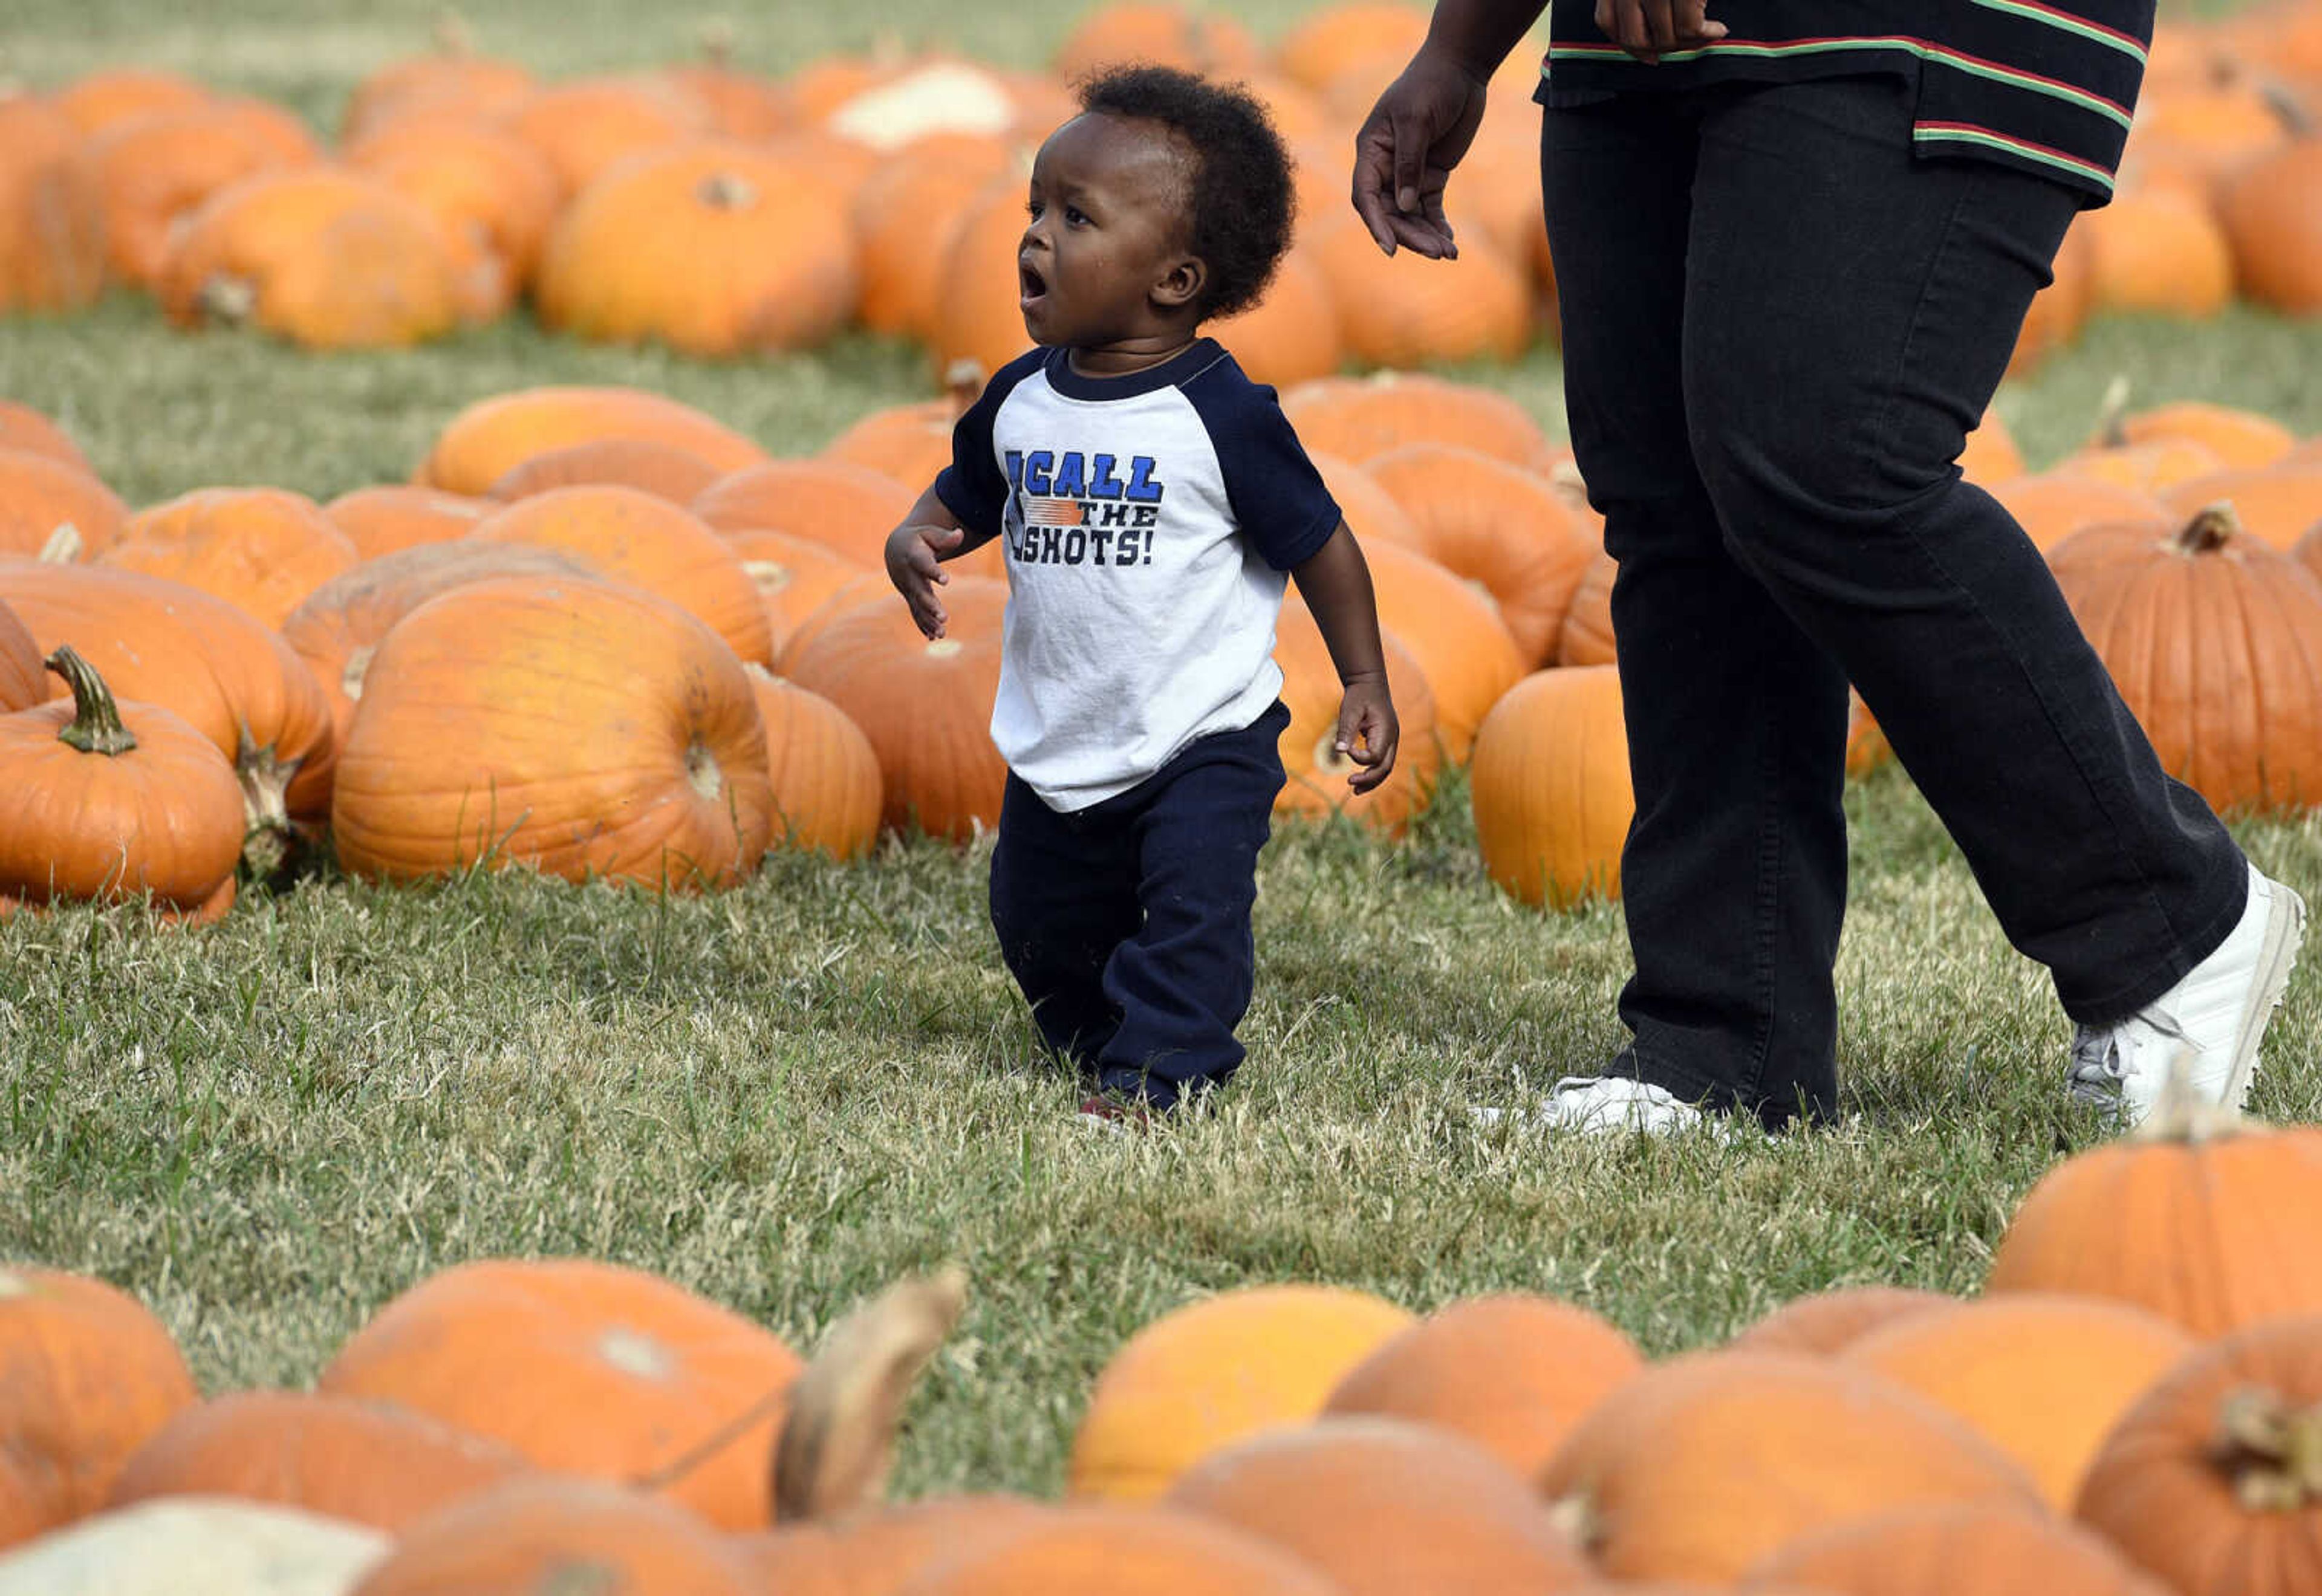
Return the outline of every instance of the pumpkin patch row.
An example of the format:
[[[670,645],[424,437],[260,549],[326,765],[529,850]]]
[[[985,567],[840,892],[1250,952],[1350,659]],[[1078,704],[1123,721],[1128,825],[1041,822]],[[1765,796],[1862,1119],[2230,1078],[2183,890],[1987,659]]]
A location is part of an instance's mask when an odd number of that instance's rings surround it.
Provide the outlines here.
[[[2294,1596],[2322,1583],[2322,1483],[2312,1468],[2322,1409],[2322,1128],[2265,1128],[2186,1103],[2168,1108],[2143,1135],[2070,1158],[2036,1185],[2007,1229],[1980,1297],[1858,1285],[1791,1300],[1717,1346],[1650,1359],[1620,1329],[1577,1304],[1522,1291],[1455,1300],[1422,1318],[1367,1291],[1308,1283],[1245,1287],[1187,1304],[1131,1335],[1099,1372],[1075,1424],[1064,1500],[994,1491],[888,1505],[883,1481],[914,1382],[964,1310],[960,1272],[901,1283],[836,1326],[810,1363],[747,1318],[648,1273],[581,1259],[475,1260],[423,1279],[362,1323],[304,1391],[233,1391],[203,1400],[169,1333],[128,1295],[99,1281],[31,1266],[0,1272],[0,1358],[16,1375],[0,1395],[0,1593],[54,1591],[74,1567],[103,1566],[115,1592],[177,1591],[187,1568],[267,1567],[228,1587],[255,1596],[575,1590],[648,1596],[1266,1591],[1285,1596],[1482,1596],[1651,1590],[1925,1596],[2040,1588],[2064,1596]],[[2180,1216],[2122,1245],[2124,1201]]]
[[[327,833],[346,869],[373,880],[424,880],[493,863],[686,888],[731,884],[773,843],[859,856],[883,829],[967,839],[995,824],[1005,771],[987,733],[1006,595],[995,544],[957,562],[945,639],[920,638],[880,568],[882,540],[947,453],[966,388],[864,416],[814,457],[775,458],[707,414],[635,388],[532,388],[477,402],[445,425],[407,483],[367,487],[321,505],[283,488],[206,488],[133,513],[47,417],[0,405],[0,708],[25,709],[69,692],[44,661],[69,645],[87,698],[178,717],[221,755],[240,795],[244,868],[264,877]],[[1294,597],[1283,614],[1284,814],[1346,817],[1396,836],[1425,806],[1444,764],[1467,764],[1484,866],[1509,892],[1538,904],[1614,893],[1632,800],[1609,618],[1614,568],[1568,453],[1506,397],[1421,373],[1295,384],[1283,399],[1371,561],[1406,735],[1397,780],[1356,799],[1332,742],[1339,685],[1316,625]],[[2187,403],[2129,411],[2116,401],[2085,448],[2031,473],[1996,415],[1974,434],[1963,466],[2020,517],[2169,767],[2223,809],[2311,807],[2322,792],[2322,447],[2253,413]],[[116,817],[82,837],[22,844],[4,888],[9,898],[133,895],[153,882]],[[1887,752],[1869,711],[1858,706],[1850,766],[1866,771]],[[171,912],[222,910],[224,899],[169,877]]]
[[[1381,258],[1344,200],[1353,128],[1425,33],[1425,9],[1367,0],[1317,8],[1269,49],[1229,14],[1143,0],[1092,8],[1040,72],[897,49],[817,59],[780,78],[708,63],[544,84],[519,63],[473,55],[454,30],[439,53],[391,62],[357,86],[333,150],[283,109],[155,69],[117,68],[0,105],[0,309],[71,309],[114,284],[152,292],[180,325],[251,324],[313,347],[405,345],[499,316],[526,295],[546,324],[593,340],[652,340],[710,357],[810,348],[847,324],[925,341],[943,365],[965,358],[993,370],[1024,346],[1014,261],[1030,150],[1073,107],[1070,79],[1105,63],[1144,59],[1249,81],[1299,157],[1302,229],[1266,300],[1217,329],[1256,378],[1281,385],[1359,366],[1513,357],[1553,323],[1553,279],[1541,223],[1531,53],[1518,49],[1490,87],[1494,107],[1450,193],[1464,246],[1454,263]],[[2239,293],[2293,314],[2322,310],[2322,0],[2281,0],[2226,21],[2164,23],[2129,144],[2120,201],[2077,223],[2021,340],[2018,369],[2070,339],[2096,309],[2212,315]]]

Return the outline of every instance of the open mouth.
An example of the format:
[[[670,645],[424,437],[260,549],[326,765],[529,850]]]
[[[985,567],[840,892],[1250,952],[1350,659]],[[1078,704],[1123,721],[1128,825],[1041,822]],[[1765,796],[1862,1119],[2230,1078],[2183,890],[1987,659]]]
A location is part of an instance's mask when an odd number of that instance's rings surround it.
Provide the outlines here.
[[[1019,258],[1019,303],[1028,306],[1043,297],[1047,291],[1047,285],[1042,273],[1027,260]]]

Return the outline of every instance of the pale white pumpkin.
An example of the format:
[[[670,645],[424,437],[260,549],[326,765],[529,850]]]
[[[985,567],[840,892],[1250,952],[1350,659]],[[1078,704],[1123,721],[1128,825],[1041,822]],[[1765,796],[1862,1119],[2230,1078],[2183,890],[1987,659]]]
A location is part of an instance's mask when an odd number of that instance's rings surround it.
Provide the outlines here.
[[[212,1497],[178,1497],[154,1500],[93,1516],[0,1555],[0,1596],[343,1596],[389,1548],[389,1537],[375,1530],[292,1509]]]

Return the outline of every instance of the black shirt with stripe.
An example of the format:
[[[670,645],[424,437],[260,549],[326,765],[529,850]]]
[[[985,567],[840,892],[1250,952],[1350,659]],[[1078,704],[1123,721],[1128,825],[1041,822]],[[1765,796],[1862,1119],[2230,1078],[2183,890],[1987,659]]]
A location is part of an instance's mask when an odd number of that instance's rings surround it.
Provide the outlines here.
[[[2153,0],[1714,0],[1708,14],[1729,29],[1726,38],[1703,49],[1672,52],[1647,64],[1609,42],[1593,22],[1593,0],[1553,0],[1541,101],[1550,105],[1586,104],[1623,91],[1681,89],[1717,82],[1787,80],[1866,73],[1895,73],[1916,85],[1912,139],[1917,155],[1993,160],[2071,185],[2099,204],[2110,196],[2143,73],[2156,10]]]

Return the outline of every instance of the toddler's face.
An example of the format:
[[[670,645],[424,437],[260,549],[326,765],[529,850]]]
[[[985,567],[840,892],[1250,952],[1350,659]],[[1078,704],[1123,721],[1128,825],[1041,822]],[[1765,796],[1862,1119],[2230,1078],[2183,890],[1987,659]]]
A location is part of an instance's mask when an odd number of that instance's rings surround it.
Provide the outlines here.
[[[1154,124],[1087,113],[1066,123],[1049,137],[1037,156],[1028,192],[1029,220],[1019,246],[1019,304],[1029,335],[1038,343],[1092,349],[1146,335],[1166,326],[1156,296],[1186,257],[1190,191],[1188,162],[1167,134]]]

